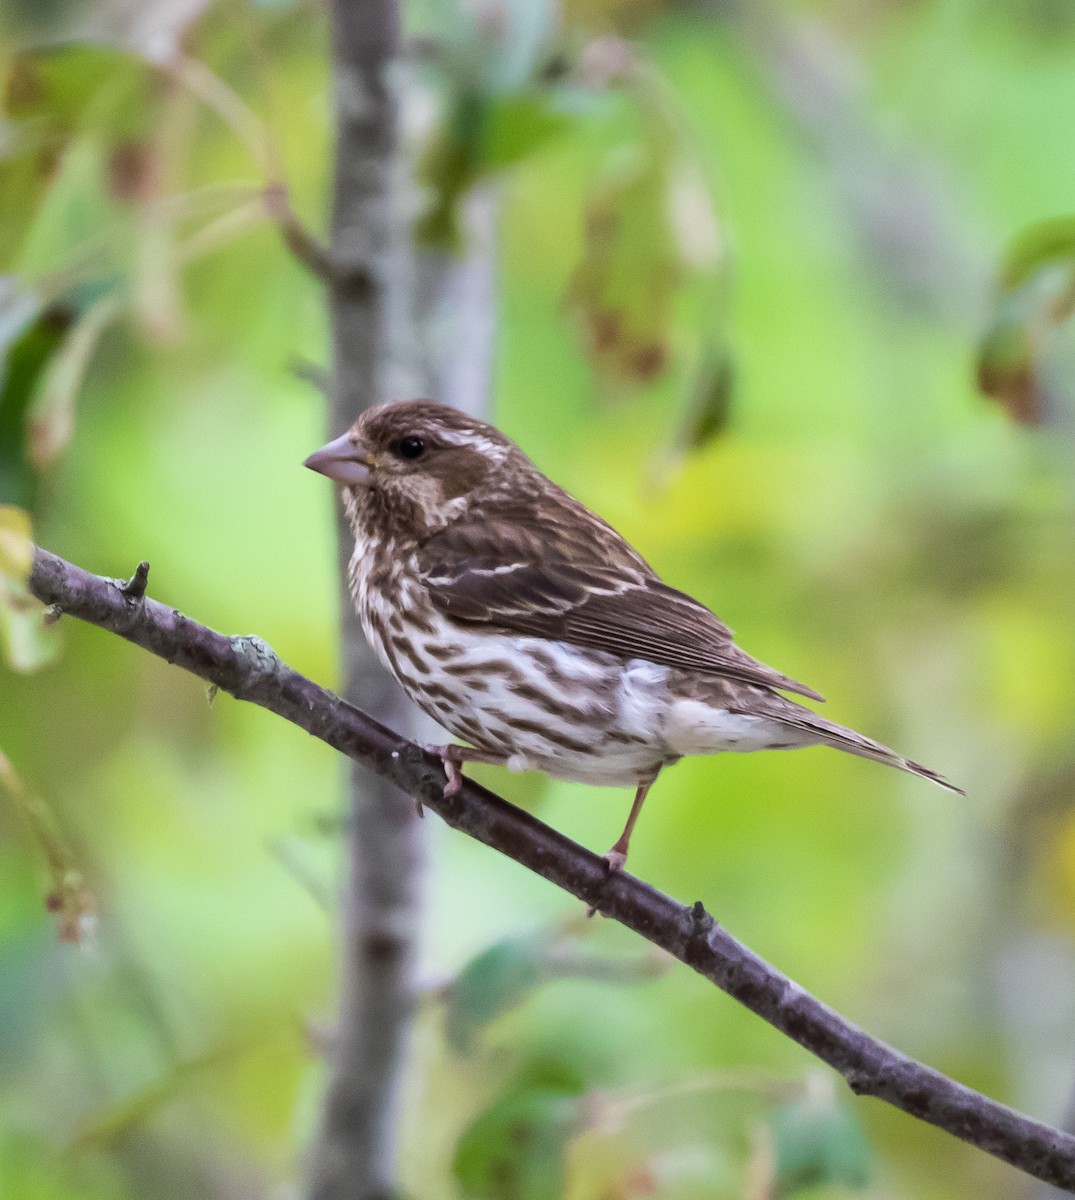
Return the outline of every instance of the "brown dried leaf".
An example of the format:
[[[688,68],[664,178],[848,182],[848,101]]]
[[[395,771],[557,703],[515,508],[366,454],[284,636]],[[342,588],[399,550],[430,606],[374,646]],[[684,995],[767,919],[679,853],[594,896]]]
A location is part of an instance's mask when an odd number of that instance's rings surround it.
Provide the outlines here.
[[[1048,411],[1047,361],[1061,329],[1075,317],[1075,216],[1040,221],[1022,232],[1009,247],[1002,266],[994,312],[979,345],[976,366],[977,383],[983,393],[998,401],[1018,424],[1035,425],[1044,423]]]
[[[579,321],[588,350],[600,372],[622,379],[644,384],[656,378],[667,367],[670,351],[673,299],[683,277],[683,265],[669,217],[668,180],[664,155],[643,157],[605,182],[589,200],[585,221],[583,257],[568,287],[567,304]]]

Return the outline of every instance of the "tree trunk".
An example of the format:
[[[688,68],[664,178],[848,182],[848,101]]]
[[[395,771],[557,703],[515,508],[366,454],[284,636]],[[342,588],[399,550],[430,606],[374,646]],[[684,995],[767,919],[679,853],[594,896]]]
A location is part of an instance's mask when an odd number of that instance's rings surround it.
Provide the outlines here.
[[[464,211],[467,252],[458,258],[447,252],[423,250],[414,262],[403,221],[406,177],[399,153],[397,76],[400,45],[398,0],[331,0],[335,93],[335,156],[331,248],[331,306],[333,369],[329,431],[336,437],[369,405],[428,394],[477,415],[487,410],[495,329],[494,274],[497,197],[491,185],[475,190]],[[415,804],[385,782],[351,763],[348,844],[348,884],[343,907],[342,974],[337,1036],[319,1137],[312,1154],[308,1200],[380,1200],[397,1195],[397,1143],[399,1096],[413,1006],[413,973],[423,855]],[[354,540],[340,513],[338,523],[343,696],[395,728],[409,729],[413,711],[367,647],[344,582]]]
[[[399,1097],[413,998],[412,978],[422,856],[419,824],[413,802],[386,782],[351,764],[349,776],[348,882],[343,902],[341,988],[337,1033],[320,1133],[310,1164],[309,1200],[382,1200],[397,1194],[397,1141]],[[330,298],[333,366],[329,424],[335,437],[369,405],[406,397],[412,385],[405,369],[410,346],[407,254],[399,215],[398,98],[393,87],[400,40],[397,0],[331,0],[335,104],[335,168],[332,203],[331,251],[334,277]],[[408,704],[367,647],[346,587],[346,567],[353,549],[353,538],[340,512],[338,519],[343,696],[392,723],[407,722]]]

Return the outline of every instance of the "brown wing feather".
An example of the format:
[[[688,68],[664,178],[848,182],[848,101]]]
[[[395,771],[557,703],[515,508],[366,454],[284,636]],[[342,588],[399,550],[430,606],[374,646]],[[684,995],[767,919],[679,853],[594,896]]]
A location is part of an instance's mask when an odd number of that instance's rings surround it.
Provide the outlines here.
[[[487,624],[503,631],[564,641],[575,646],[738,679],[822,700],[817,692],[752,658],[733,643],[731,630],[698,601],[662,583],[645,561],[613,530],[580,505],[595,544],[583,554],[571,553],[581,547],[565,545],[561,524],[544,511],[540,524],[534,514],[512,514],[513,519],[451,525],[430,539],[420,550],[420,570],[434,605],[458,622]],[[578,529],[578,511],[571,513],[573,529]]]

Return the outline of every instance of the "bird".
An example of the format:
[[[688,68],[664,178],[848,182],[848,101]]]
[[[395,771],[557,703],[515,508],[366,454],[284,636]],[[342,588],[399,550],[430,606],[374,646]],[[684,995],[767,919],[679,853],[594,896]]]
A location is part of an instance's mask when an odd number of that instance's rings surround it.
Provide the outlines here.
[[[855,731],[824,718],[789,695],[821,702],[819,693],[751,656],[734,643],[732,632],[707,606],[664,581],[635,548],[609,524],[541,472],[518,445],[494,426],[442,403],[414,399],[368,407],[348,431],[308,457],[304,465],[339,484],[355,543],[347,583],[366,637],[382,663],[420,709],[462,742],[428,747],[444,764],[446,797],[460,792],[466,762],[493,763],[571,781],[636,789],[625,827],[604,858],[610,872],[623,869],[643,802],[661,771],[686,756],[824,745],[922,777],[962,795],[944,776]]]

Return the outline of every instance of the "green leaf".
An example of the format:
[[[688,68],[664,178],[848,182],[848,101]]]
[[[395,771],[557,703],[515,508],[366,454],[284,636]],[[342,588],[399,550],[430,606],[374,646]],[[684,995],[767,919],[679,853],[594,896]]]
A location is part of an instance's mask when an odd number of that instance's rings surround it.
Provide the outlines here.
[[[0,1174],[5,1200],[116,1200],[116,1189],[104,1182],[99,1186],[89,1179],[81,1179],[73,1187],[69,1172],[58,1169],[55,1141],[28,1123],[6,1121],[0,1131]]]
[[[775,1154],[775,1193],[778,1198],[790,1197],[800,1190],[822,1186],[836,1186],[862,1191],[869,1186],[872,1173],[872,1154],[859,1123],[852,1111],[837,1100],[832,1081],[828,1076],[817,1075],[809,1085],[804,1098],[774,1109],[769,1120]]]
[[[16,54],[6,63],[2,81],[2,116],[6,119],[0,155],[0,269],[8,269],[19,260],[24,245],[58,177],[67,152],[78,139],[90,139],[110,149],[138,140],[153,124],[165,91],[158,85],[156,72],[149,62],[122,50],[101,45],[73,45]]]
[[[479,954],[466,965],[453,983],[449,992],[446,1013],[446,1035],[451,1045],[459,1052],[469,1052],[477,1035],[499,1016],[522,1003],[547,978],[546,961],[549,937],[543,933],[503,939]]]
[[[15,56],[8,66],[3,98],[3,113],[14,120],[39,122],[40,131],[54,136],[88,132],[103,133],[116,142],[138,138],[156,119],[162,90],[157,84],[157,72],[148,61],[125,50],[100,44],[74,44],[26,52]]]
[[[481,165],[486,170],[499,170],[518,162],[574,127],[579,118],[578,112],[569,111],[557,102],[557,96],[550,91],[511,95],[498,99],[490,105],[483,137]]]
[[[433,132],[424,148],[417,170],[418,177],[431,202],[415,224],[414,237],[418,244],[458,252],[461,248],[461,234],[458,222],[458,204],[480,175],[481,148],[488,112],[488,102],[481,94],[471,91],[461,91],[453,96],[448,114],[440,127]]]
[[[1042,268],[1059,263],[1075,261],[1075,215],[1052,218],[1036,223],[1020,233],[1009,248],[1001,274],[1001,286],[1006,291],[1013,291],[1020,287]]]
[[[11,134],[15,146],[0,158],[0,270],[10,269],[17,259],[47,194],[57,163],[52,149],[39,145],[18,150],[18,134]]]
[[[10,336],[5,346],[0,344],[0,369],[3,373],[0,382],[0,502],[32,509],[36,491],[36,476],[27,457],[26,426],[30,404],[43,373],[75,319],[76,313],[72,305],[62,302],[37,311],[26,297],[17,297],[12,288],[8,295],[9,321],[0,323],[0,334],[5,323]]]
[[[52,464],[68,443],[73,426],[75,402],[86,370],[103,331],[118,311],[119,299],[108,279],[85,286],[61,300],[42,308],[34,297],[18,292],[9,280],[6,293],[0,290],[0,501],[33,510],[37,488],[37,473]]]
[[[94,302],[79,318],[49,363],[27,413],[28,454],[33,467],[40,471],[51,465],[66,448],[73,432],[75,404],[87,369],[103,333],[121,307],[116,293],[107,293]]]
[[[459,251],[461,240],[457,214],[459,202],[485,175],[507,169],[554,138],[573,128],[586,106],[563,90],[490,95],[476,89],[464,89],[453,92],[445,115],[423,149],[417,173],[424,190],[432,199],[415,227],[415,239],[421,244]]]
[[[734,382],[734,365],[730,354],[725,347],[712,346],[707,348],[695,380],[693,397],[686,424],[684,440],[687,448],[693,450],[702,448],[725,432],[729,423]]]
[[[480,1200],[560,1200],[563,1194],[565,1152],[582,1124],[582,1089],[577,1079],[561,1072],[533,1072],[517,1081],[475,1119],[460,1138],[452,1168],[465,1196]]]

